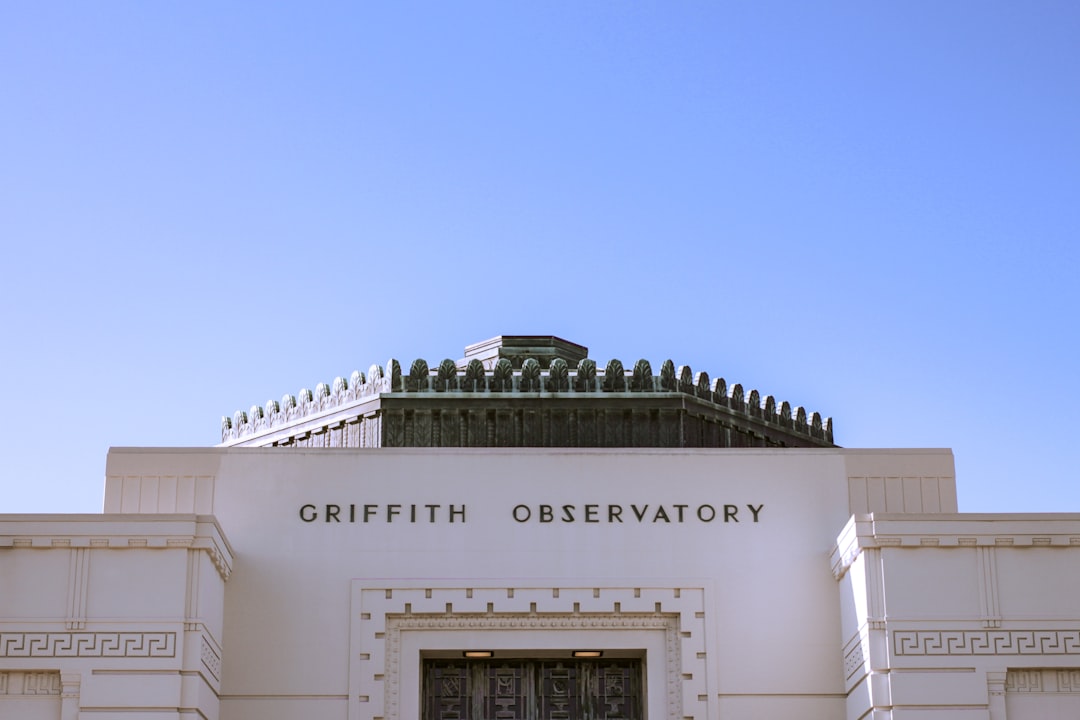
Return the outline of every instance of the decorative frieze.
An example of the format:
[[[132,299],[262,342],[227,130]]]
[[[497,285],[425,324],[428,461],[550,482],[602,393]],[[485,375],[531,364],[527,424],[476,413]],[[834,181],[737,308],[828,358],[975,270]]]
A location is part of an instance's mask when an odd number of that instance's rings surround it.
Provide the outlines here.
[[[108,657],[155,658],[176,657],[176,632],[88,632],[66,633],[31,632],[0,632],[0,658]]]
[[[990,655],[1080,655],[1080,629],[1060,630],[988,630],[984,631],[944,630],[894,630],[892,636],[894,654],[898,656],[967,656]]]

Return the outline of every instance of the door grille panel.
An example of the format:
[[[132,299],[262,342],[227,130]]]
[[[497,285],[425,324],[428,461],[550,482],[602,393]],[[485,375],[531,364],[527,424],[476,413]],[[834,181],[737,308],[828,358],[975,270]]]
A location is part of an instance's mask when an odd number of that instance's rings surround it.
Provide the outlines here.
[[[596,661],[542,661],[538,660],[470,661],[429,660],[424,662],[423,720],[642,720],[641,665],[640,660]]]

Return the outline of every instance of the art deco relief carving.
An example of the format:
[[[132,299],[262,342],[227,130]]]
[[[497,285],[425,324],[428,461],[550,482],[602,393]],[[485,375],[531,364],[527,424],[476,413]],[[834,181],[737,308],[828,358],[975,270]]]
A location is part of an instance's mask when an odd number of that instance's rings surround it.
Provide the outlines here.
[[[440,362],[438,367],[435,387],[437,391],[452,391],[457,390],[458,382],[456,363],[451,359],[447,358]]]
[[[1037,668],[1033,669],[1010,669],[1007,673],[1004,687],[1005,693],[1065,693],[1072,694],[1080,692],[1080,669],[1074,668]]]
[[[201,660],[203,664],[214,678],[220,681],[221,661],[220,655],[205,637],[202,637]]]
[[[864,645],[868,640],[860,634],[846,653],[844,659],[844,664],[845,680],[849,681],[858,673],[863,670],[866,660],[866,650]]]
[[[469,392],[481,391],[485,390],[485,371],[482,363],[477,359],[473,358],[468,362],[462,384],[462,390]]]
[[[1057,681],[1059,690],[1071,692],[1080,692],[1080,669],[1060,669],[1049,671],[1054,673]]]
[[[702,371],[694,374],[694,389],[697,396],[702,398],[709,399],[710,395],[710,379],[707,372]]]
[[[604,376],[604,390],[612,392],[624,392],[626,389],[626,380],[623,366],[620,360],[616,359],[611,359],[607,364]]]
[[[645,359],[640,359],[634,364],[631,390],[637,392],[653,390],[653,376],[650,363]]]
[[[385,377],[381,383],[380,388],[392,391],[398,391],[402,389],[402,373],[400,364],[398,360],[391,358],[387,363]]]
[[[420,392],[428,389],[430,374],[428,363],[423,359],[416,359],[412,363],[408,377],[408,381],[407,390],[413,392]]]
[[[676,376],[674,362],[670,359],[666,359],[661,365],[659,377],[659,384],[661,391],[670,392],[677,391]]]
[[[65,633],[27,632],[0,632],[0,658],[33,657],[140,657],[145,658],[176,657],[176,632],[87,632]]]
[[[1042,671],[1037,669],[1033,670],[1009,670],[1006,676],[1005,687],[1005,692],[1040,692],[1043,690],[1042,681]]]
[[[539,362],[532,358],[527,358],[522,365],[519,380],[519,390],[522,392],[536,392],[540,391],[540,380],[542,373]]]
[[[499,392],[509,392],[512,390],[513,372],[513,367],[511,361],[505,358],[500,358],[495,364],[493,369],[491,381],[489,386],[491,390]]]
[[[596,390],[596,384],[597,369],[595,361],[589,358],[584,358],[578,362],[575,378],[572,381],[575,390],[579,392],[591,392]]]
[[[569,369],[567,363],[561,358],[556,358],[550,363],[548,380],[546,389],[550,392],[564,392],[569,390]]]

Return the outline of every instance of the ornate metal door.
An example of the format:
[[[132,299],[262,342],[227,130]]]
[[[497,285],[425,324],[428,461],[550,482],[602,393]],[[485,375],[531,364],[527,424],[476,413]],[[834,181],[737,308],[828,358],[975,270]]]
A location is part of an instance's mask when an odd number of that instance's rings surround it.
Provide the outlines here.
[[[424,662],[423,720],[642,720],[641,663],[637,660],[604,661],[600,660],[529,660],[483,661],[432,660]]]

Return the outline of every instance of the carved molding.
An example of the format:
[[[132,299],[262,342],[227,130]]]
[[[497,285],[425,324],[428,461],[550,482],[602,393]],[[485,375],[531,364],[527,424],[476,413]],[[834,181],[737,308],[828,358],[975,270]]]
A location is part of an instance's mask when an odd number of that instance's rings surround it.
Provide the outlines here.
[[[81,674],[77,672],[61,672],[62,699],[64,698],[77,703],[81,692]]]
[[[90,554],[85,547],[72,548],[69,564],[68,595],[66,629],[71,630],[84,630],[86,624]]]
[[[1001,616],[999,600],[996,553],[996,547],[978,547],[976,551],[977,559],[977,566],[980,588],[980,600],[981,620],[984,628],[1001,628]]]
[[[1053,549],[1068,549],[1080,546],[1080,537],[1071,523],[1058,528],[1046,528],[1047,523],[1034,523],[1029,519],[988,521],[977,516],[955,518],[948,523],[947,533],[936,527],[941,521],[934,519],[907,519],[896,515],[885,519],[869,514],[858,513],[849,518],[830,553],[830,560],[834,578],[840,580],[863,553],[883,547],[913,549],[930,547],[946,549],[978,550],[974,555],[978,570],[981,614],[986,627],[1000,627],[1001,613],[999,603],[995,548],[1026,547]],[[951,481],[951,477],[926,476],[918,480]]]
[[[61,677],[59,671],[38,671],[28,672],[12,671],[10,672],[0,672],[0,696],[60,696],[62,688]]]
[[[570,616],[549,614],[541,615],[513,614],[498,615],[420,616],[386,615],[386,634],[387,652],[386,675],[392,678],[399,677],[401,661],[400,634],[402,630],[466,630],[470,631],[499,630],[527,631],[532,630],[661,630],[665,632],[666,665],[667,669],[666,684],[669,710],[668,717],[682,717],[681,704],[681,675],[678,634],[678,614],[653,613],[649,614],[603,615],[586,615]],[[387,698],[387,718],[400,718],[400,683],[392,683]]]
[[[1051,671],[1055,673],[1059,690],[1071,692],[1080,692],[1080,669],[1062,669]]]
[[[48,545],[42,544],[40,538],[28,538],[12,535],[0,538],[0,547],[32,549],[73,546],[73,557],[69,571],[67,623],[70,629],[81,629],[85,624],[86,587],[90,555],[84,551],[90,549],[165,549],[186,547],[207,554],[222,580],[227,581],[231,574],[230,561],[214,541],[199,537],[174,538],[125,536],[96,537],[67,535],[50,537]]]
[[[1043,687],[1042,680],[1043,672],[1039,669],[1026,669],[1022,670],[1011,670],[1007,672],[1004,688],[1006,692],[1043,692]]]
[[[491,615],[386,615],[387,632],[421,629],[456,630],[538,630],[655,629],[678,632],[678,615],[664,613],[611,615],[603,614],[576,615],[507,613]]]
[[[1074,668],[1036,668],[1034,669],[1011,669],[1007,671],[1004,687],[1005,693],[1036,694],[1059,693],[1075,694],[1080,692],[1080,669]]]
[[[0,658],[89,657],[129,657],[152,658],[176,657],[176,632],[87,632],[65,633],[31,632],[0,632]]]
[[[897,656],[922,656],[1023,655],[1080,655],[1080,630],[1047,630],[917,631],[895,630],[893,634],[893,653]]]

